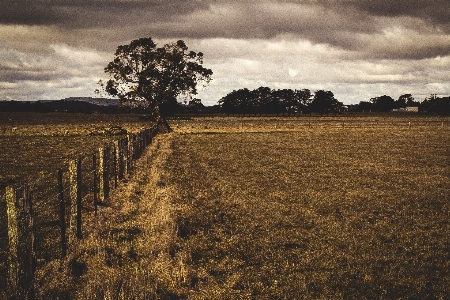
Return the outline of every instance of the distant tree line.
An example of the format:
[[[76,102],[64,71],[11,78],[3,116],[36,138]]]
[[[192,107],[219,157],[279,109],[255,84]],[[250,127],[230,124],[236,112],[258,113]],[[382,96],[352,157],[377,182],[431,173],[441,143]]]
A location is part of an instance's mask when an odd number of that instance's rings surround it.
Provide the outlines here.
[[[436,113],[443,114],[450,114],[450,97],[438,97],[434,94],[427,98],[421,102],[415,100],[411,94],[406,94],[402,95],[396,100],[389,96],[385,95],[373,98],[368,101],[361,101],[359,104],[347,106],[337,100],[331,91],[319,90],[313,93],[308,89],[295,90],[289,89],[280,89],[276,90],[265,87],[260,87],[254,90],[244,89],[234,90],[218,101],[222,113],[229,115],[260,115],[264,114],[285,115],[308,114],[317,113],[321,115],[326,114],[326,115],[339,113],[347,111],[362,112],[389,112],[395,109],[403,109],[407,107],[417,107],[420,112]]]
[[[267,87],[260,87],[251,91],[246,88],[233,91],[218,101],[222,112],[231,115],[252,115],[273,114],[278,115],[282,114],[293,115],[302,113],[305,114],[310,114],[313,112],[323,114],[337,113],[341,111],[344,105],[336,99],[331,91],[319,90],[313,94],[309,89],[294,90],[290,89],[271,89]]]
[[[365,112],[373,111],[374,112],[389,112],[395,109],[400,109],[408,107],[418,107],[419,111],[423,112],[445,114],[450,114],[450,96],[446,97],[437,97],[434,93],[429,97],[425,98],[422,102],[415,101],[411,94],[403,94],[396,100],[389,96],[385,95],[379,97],[375,97],[367,101],[362,101],[357,105],[354,106],[352,110],[354,111]]]
[[[421,102],[415,101],[411,94],[404,94],[396,100],[389,96],[385,95],[373,98],[368,101],[362,101],[358,104],[352,105],[344,105],[335,99],[333,93],[329,91],[319,90],[313,94],[309,89],[297,90],[272,90],[266,87],[261,87],[254,90],[242,89],[233,91],[218,101],[218,105],[212,106],[204,106],[200,99],[196,98],[180,103],[175,98],[160,105],[160,113],[167,118],[177,114],[188,114],[192,115],[224,113],[230,115],[260,115],[264,114],[283,115],[294,115],[318,113],[322,115],[348,111],[353,112],[389,112],[395,109],[410,107],[418,107],[419,112],[435,114],[450,114],[450,96],[444,97],[437,97],[434,93]],[[82,101],[72,101],[59,100],[55,101],[0,101],[0,112],[52,112],[57,111],[85,113],[146,113],[145,109],[139,108],[122,107],[115,105],[98,105]]]

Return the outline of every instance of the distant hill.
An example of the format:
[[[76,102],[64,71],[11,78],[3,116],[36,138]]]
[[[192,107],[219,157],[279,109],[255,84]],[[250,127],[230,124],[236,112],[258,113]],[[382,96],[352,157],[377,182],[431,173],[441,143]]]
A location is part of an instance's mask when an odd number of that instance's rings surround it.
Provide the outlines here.
[[[4,101],[0,100],[0,112],[66,112],[89,113],[99,112],[100,113],[123,113],[127,112],[140,113],[149,113],[144,109],[140,108],[118,107],[118,99],[112,99],[85,97],[70,97],[65,99],[57,100],[20,101]],[[202,106],[198,107],[190,107],[179,102],[178,104],[167,109],[167,116],[170,116],[174,114],[193,114],[197,115],[202,114],[211,114],[220,113],[220,106],[217,105],[209,107]]]
[[[67,101],[76,101],[85,102],[97,105],[104,106],[117,106],[118,104],[118,99],[95,98],[89,97],[70,97],[68,98],[62,99],[60,100]]]
[[[91,113],[95,112],[110,113],[119,112],[120,110],[117,105],[117,100],[109,100],[112,102],[106,102],[107,99],[82,97],[83,100],[78,100],[75,98],[71,98],[60,100],[25,101],[0,101],[0,112],[50,112],[59,111],[72,112]]]

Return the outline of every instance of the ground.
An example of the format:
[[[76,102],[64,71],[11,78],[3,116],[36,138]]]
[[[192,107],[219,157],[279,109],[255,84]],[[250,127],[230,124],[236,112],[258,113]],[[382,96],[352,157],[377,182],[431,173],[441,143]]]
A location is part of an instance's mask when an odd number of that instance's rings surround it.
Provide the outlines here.
[[[37,271],[38,298],[121,299],[349,299],[445,299],[450,293],[450,201],[450,171],[449,161],[450,127],[447,119],[346,118],[213,118],[172,122],[173,133],[158,136],[139,162],[134,178],[123,183],[110,199],[110,206],[88,220],[84,239],[72,247],[68,258],[62,262],[56,261]]]

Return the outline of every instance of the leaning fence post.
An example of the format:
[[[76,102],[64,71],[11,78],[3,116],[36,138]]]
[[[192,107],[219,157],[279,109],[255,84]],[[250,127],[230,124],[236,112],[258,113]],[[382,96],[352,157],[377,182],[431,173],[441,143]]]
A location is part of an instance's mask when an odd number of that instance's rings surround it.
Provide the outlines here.
[[[107,146],[99,148],[99,168],[100,174],[99,179],[100,177],[99,186],[99,195],[100,201],[104,201],[109,198],[109,173],[110,151],[110,147]]]
[[[82,239],[82,212],[81,210],[82,206],[81,199],[82,201],[81,188],[82,181],[81,166],[81,159],[78,159],[69,161],[69,177],[70,191],[69,189],[70,197],[70,215],[69,226],[70,228],[69,243],[75,234],[78,239]]]
[[[61,240],[61,253],[63,259],[67,254],[67,244],[66,235],[65,214],[65,207],[63,194],[62,169],[58,169],[58,196],[60,207],[60,218]]]
[[[33,220],[32,203],[31,194],[27,185],[17,190],[14,186],[7,186],[6,192],[8,227],[9,253],[8,259],[9,269],[7,284],[8,288],[8,296],[12,299],[30,299],[34,298],[33,278],[35,264],[34,243]]]

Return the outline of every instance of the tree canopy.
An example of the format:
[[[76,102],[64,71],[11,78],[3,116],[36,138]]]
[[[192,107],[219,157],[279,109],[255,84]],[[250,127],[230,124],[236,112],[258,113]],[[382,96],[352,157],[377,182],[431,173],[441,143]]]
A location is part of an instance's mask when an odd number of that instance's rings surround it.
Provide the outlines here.
[[[180,40],[176,42],[170,43],[158,48],[151,38],[141,38],[133,41],[128,45],[119,45],[112,60],[104,70],[111,78],[105,83],[99,82],[102,88],[111,96],[118,97],[120,104],[134,107],[139,106],[148,109],[153,115],[158,124],[163,131],[171,131],[165,119],[168,110],[178,97],[187,97],[197,94],[197,84],[201,82],[209,84],[213,72],[209,69],[203,67],[203,52],[189,51],[184,41]]]
[[[270,114],[283,114],[287,113],[289,115],[303,112],[304,114],[314,112],[330,114],[338,112],[342,104],[335,99],[332,92],[320,90],[313,95],[309,89],[296,90],[288,89],[283,89],[273,90],[267,87],[260,87],[251,91],[246,88],[232,91],[224,97],[218,102],[221,107],[223,112],[229,114]]]
[[[395,108],[395,100],[391,97],[386,95],[382,95],[384,96],[377,97],[370,99],[370,101],[373,105],[373,107],[375,111],[384,112],[388,112]]]

